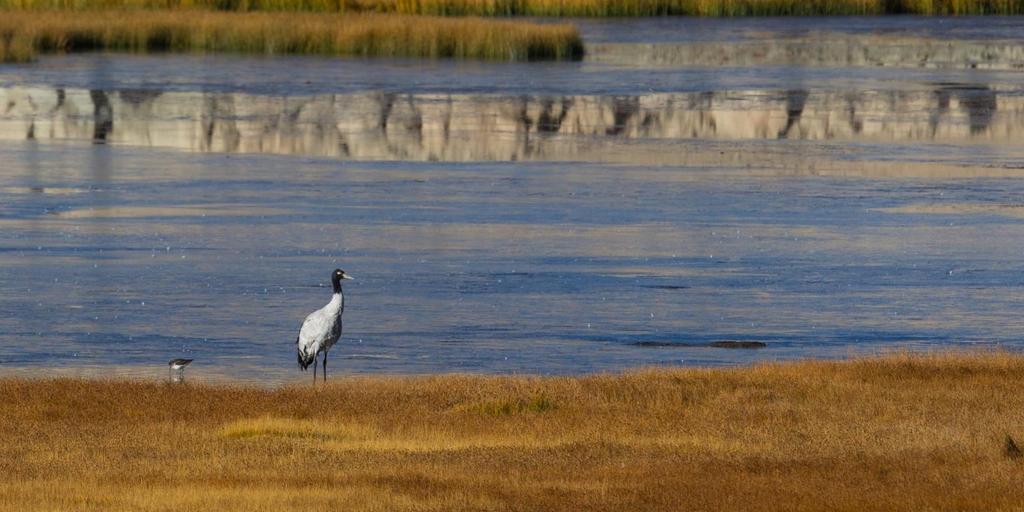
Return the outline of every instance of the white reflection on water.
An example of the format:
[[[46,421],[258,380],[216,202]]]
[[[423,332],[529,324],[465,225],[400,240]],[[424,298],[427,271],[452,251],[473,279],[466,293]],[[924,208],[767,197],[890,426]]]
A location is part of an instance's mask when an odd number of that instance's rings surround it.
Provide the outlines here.
[[[1024,97],[1014,90],[1002,91],[979,85],[942,84],[923,90],[865,91],[765,90],[610,96],[515,96],[363,93],[288,97],[227,93],[96,90],[25,87],[0,88],[0,103],[8,106],[0,115],[0,140],[92,140],[121,144],[210,152],[292,154],[365,160],[466,161],[495,160],[592,160],[601,156],[586,150],[596,142],[781,139],[824,141],[984,144],[1016,144],[1024,132]]]

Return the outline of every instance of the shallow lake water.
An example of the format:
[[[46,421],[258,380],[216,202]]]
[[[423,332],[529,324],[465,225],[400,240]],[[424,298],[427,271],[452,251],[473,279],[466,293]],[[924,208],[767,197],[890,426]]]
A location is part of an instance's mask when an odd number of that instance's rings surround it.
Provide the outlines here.
[[[584,62],[520,64],[272,57],[89,54],[45,57],[34,63],[0,68],[0,375],[124,375],[161,378],[171,357],[195,358],[189,378],[273,383],[310,378],[296,369],[293,342],[301,319],[330,298],[329,272],[339,266],[357,278],[346,284],[345,334],[330,356],[331,374],[467,372],[567,374],[661,365],[731,365],[759,361],[967,347],[1020,349],[1024,290],[1024,19],[1012,18],[961,19],[897,18],[579,20],[590,54]],[[709,347],[724,340],[765,342],[757,351]]]

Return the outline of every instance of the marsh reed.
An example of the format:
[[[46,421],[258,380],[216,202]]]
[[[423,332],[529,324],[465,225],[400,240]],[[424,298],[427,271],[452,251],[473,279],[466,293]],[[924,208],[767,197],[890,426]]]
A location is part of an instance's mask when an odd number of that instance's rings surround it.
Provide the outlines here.
[[[582,56],[583,46],[576,29],[569,24],[541,24],[470,17],[452,18],[425,16],[285,12],[271,13],[241,13],[195,10],[107,10],[84,13],[67,10],[41,11],[0,11],[0,61],[23,61],[31,59],[39,52],[114,51],[137,52],[232,52],[266,54],[299,54],[389,57],[463,58],[516,61],[574,59]]]
[[[46,380],[0,379],[0,510],[219,510],[272,511],[345,509],[403,511],[494,510],[675,510],[766,511],[1019,510],[1024,500],[1024,459],[1007,450],[1007,440],[1024,438],[1024,357],[1002,353],[984,354],[902,355],[838,362],[801,362],[727,369],[652,369],[613,375],[558,377],[437,375],[420,377],[347,377],[314,387],[305,382],[276,389],[131,381],[58,379]]]
[[[244,11],[372,12],[429,15],[533,16],[647,16],[670,15],[713,16],[785,15],[920,14],[928,15],[1024,14],[1024,0],[0,0],[0,8],[21,9],[65,9],[76,10],[122,8],[169,9],[197,9]]]

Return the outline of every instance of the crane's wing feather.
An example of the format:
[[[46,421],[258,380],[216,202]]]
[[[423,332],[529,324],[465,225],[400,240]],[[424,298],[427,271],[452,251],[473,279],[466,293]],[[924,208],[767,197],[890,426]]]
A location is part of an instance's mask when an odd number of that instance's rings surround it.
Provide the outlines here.
[[[317,354],[321,349],[324,340],[330,332],[330,328],[325,311],[322,309],[312,313],[306,317],[301,327],[296,340],[297,348],[298,361],[300,368],[304,369],[314,362]]]
[[[298,336],[297,341],[300,350],[314,353],[321,348],[324,341],[330,337],[332,328],[332,320],[324,309],[320,309],[307,316],[303,323]]]
[[[300,367],[304,369],[310,364],[314,363],[319,352],[326,352],[339,338],[341,334],[341,310],[343,303],[338,301],[336,296],[332,301],[322,308],[312,313],[305,318],[296,341]]]

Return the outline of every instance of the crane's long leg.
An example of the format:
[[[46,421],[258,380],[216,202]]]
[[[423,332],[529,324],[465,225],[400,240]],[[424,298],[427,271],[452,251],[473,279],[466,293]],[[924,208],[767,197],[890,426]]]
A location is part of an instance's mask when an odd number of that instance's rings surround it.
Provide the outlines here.
[[[323,365],[323,381],[326,382],[327,366],[327,353],[325,350],[324,354]]]
[[[317,353],[316,355],[315,353],[313,366],[314,370],[313,377],[314,375],[314,383],[316,382],[317,362]]]

